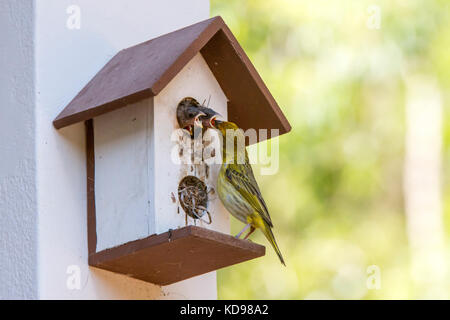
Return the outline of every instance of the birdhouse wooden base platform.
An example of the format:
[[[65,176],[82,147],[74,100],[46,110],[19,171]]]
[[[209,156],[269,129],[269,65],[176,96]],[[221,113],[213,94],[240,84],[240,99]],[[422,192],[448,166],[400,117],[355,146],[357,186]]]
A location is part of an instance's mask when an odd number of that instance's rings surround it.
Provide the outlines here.
[[[182,228],[130,242],[116,247],[91,254],[89,258],[89,264],[95,267],[130,276],[134,278],[160,285],[167,285],[199,275],[265,255],[265,247],[246,240],[238,239],[232,236],[215,231],[195,226],[187,226]]]

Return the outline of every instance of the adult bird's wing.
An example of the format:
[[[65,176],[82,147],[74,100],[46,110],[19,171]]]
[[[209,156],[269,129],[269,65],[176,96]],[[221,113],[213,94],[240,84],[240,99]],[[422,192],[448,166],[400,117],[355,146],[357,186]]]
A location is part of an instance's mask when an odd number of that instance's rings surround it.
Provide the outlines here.
[[[247,160],[244,164],[235,164],[237,163],[228,164],[225,173],[227,179],[234,187],[253,208],[257,212],[258,212],[266,223],[271,227],[273,226],[267,207],[259,189],[250,164]]]

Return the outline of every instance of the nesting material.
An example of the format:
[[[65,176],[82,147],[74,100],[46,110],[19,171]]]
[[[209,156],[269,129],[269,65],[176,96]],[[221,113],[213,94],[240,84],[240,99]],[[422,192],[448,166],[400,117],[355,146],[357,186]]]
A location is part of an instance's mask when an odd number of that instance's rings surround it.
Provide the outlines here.
[[[207,209],[208,199],[208,193],[207,188],[204,182],[194,176],[185,176],[181,181],[178,188],[178,195],[180,204],[183,209],[187,215],[195,219],[201,220],[208,224],[212,223],[211,214]],[[206,213],[208,217],[206,221],[203,217]]]

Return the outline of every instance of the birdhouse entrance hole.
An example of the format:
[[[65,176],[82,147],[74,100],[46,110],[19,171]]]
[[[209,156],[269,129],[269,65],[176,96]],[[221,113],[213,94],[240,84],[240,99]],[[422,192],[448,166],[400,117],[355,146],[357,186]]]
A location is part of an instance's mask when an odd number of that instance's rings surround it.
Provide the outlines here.
[[[206,212],[209,219],[205,222],[209,224],[212,222],[211,215],[207,209],[208,203],[208,192],[206,184],[195,176],[190,175],[185,177],[180,181],[178,189],[178,193],[179,201],[182,207],[186,214],[195,219],[202,219]]]

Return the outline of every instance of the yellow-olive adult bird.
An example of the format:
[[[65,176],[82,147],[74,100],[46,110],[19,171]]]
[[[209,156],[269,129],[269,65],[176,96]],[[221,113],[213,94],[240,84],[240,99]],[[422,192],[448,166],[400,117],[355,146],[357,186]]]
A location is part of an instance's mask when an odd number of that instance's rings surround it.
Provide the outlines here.
[[[283,257],[272,232],[273,224],[266,205],[256,181],[248,156],[245,145],[239,146],[236,142],[243,137],[243,131],[234,123],[225,121],[215,120],[213,125],[222,133],[223,139],[223,163],[218,177],[217,188],[219,197],[227,210],[236,218],[246,224],[236,237],[240,237],[242,233],[250,227],[250,232],[245,236],[245,240],[256,229],[260,229],[266,237],[274,249],[283,265],[285,265]],[[227,154],[227,143],[233,143],[233,147],[230,146]],[[232,134],[227,135],[227,131]],[[241,140],[245,142],[245,139]]]

